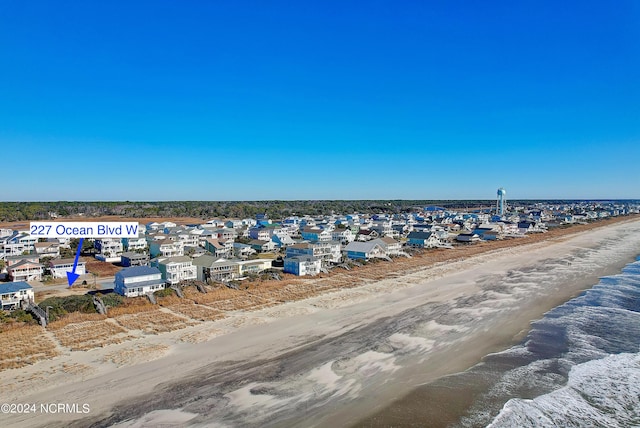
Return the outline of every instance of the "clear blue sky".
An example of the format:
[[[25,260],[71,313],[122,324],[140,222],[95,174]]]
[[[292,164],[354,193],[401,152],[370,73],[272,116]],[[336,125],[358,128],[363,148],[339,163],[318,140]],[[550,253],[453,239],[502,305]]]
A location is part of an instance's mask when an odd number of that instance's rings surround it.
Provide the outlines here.
[[[41,1],[5,0],[0,3],[0,146],[3,168],[1,200],[203,200],[330,199],[425,199],[494,198],[496,189],[504,185],[510,198],[640,198],[640,2],[636,1],[299,1]]]

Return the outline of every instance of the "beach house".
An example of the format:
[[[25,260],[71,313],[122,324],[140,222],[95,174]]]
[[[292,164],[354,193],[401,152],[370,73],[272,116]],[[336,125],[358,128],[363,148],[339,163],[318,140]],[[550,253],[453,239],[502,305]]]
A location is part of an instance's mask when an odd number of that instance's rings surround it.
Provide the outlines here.
[[[332,236],[331,232],[325,229],[322,229],[318,227],[306,227],[300,231],[302,239],[312,242],[326,242],[331,240]]]
[[[9,278],[13,281],[19,282],[22,281],[42,281],[43,269],[44,268],[41,264],[32,262],[27,260],[23,260],[15,264],[14,264],[7,268]]]
[[[148,254],[143,253],[133,252],[124,252],[121,256],[121,263],[123,267],[140,266],[145,266],[149,265],[150,258]]]
[[[132,237],[122,238],[122,241],[124,249],[125,250],[130,252],[135,251],[144,251],[148,249],[148,244],[146,238],[140,234],[138,237]]]
[[[49,262],[49,266],[51,273],[54,278],[67,278],[67,272],[73,272],[74,258],[69,258],[67,259],[62,259],[52,260]],[[78,259],[77,268],[76,266],[75,274],[82,275],[86,274],[86,266],[85,262],[80,259]]]
[[[152,257],[169,257],[184,256],[184,244],[179,241],[173,241],[168,239],[164,239],[159,241],[154,240],[149,243],[149,250]]]
[[[383,249],[385,250],[385,254],[389,256],[393,255],[397,255],[401,254],[402,250],[402,244],[398,241],[388,236],[383,236],[385,237],[380,238],[370,241],[372,243],[380,244]]]
[[[320,273],[322,263],[321,259],[311,256],[298,256],[296,257],[286,257],[284,260],[284,272],[293,274],[299,276],[316,275]]]
[[[54,240],[55,241],[37,242],[33,245],[37,255],[42,258],[45,257],[50,257],[55,258],[60,256],[60,245],[58,241]]]
[[[176,256],[174,257],[167,257],[156,260],[157,268],[161,271],[163,279],[171,285],[180,283],[181,281],[194,280],[197,278],[197,267],[193,265],[191,257],[185,256]]]
[[[165,288],[165,282],[162,278],[162,274],[156,267],[140,266],[135,266],[123,269],[115,274],[114,291],[119,294],[126,297],[136,297],[157,291]]]
[[[363,242],[355,241],[348,244],[343,250],[343,252],[347,258],[357,260],[359,259],[364,260],[368,260],[372,258],[379,257],[383,258],[388,256],[384,247],[379,243],[372,241]]]
[[[340,243],[335,241],[324,241],[326,242],[300,243],[287,247],[286,252],[286,256],[291,258],[296,257],[309,256],[319,258],[325,263],[340,263],[342,256],[341,249],[342,247]]]
[[[233,241],[226,241],[232,245],[225,245],[225,242],[222,242],[217,239],[213,238],[209,238],[205,240],[204,249],[213,255],[217,257],[229,257],[233,252]]]
[[[413,231],[408,234],[407,239],[407,245],[412,247],[421,248],[431,248],[439,246],[441,243],[437,236],[434,232]]]
[[[119,238],[105,238],[101,239],[94,239],[94,248],[100,252],[94,256],[99,260],[111,263],[119,263],[121,260],[121,254],[124,252],[122,240]]]
[[[193,265],[197,268],[196,273],[197,279],[204,282],[208,282],[209,280],[220,281],[229,281],[234,279],[240,277],[240,266],[236,261],[209,255],[203,255],[193,260]]]
[[[10,282],[8,283],[0,283],[0,308],[3,310],[11,310],[20,308],[22,305],[34,300],[34,292],[32,287],[25,282]]]
[[[255,240],[255,239],[251,241],[250,240],[249,244],[256,252],[261,253],[273,252],[276,248],[276,243],[270,240],[266,241],[260,240]]]

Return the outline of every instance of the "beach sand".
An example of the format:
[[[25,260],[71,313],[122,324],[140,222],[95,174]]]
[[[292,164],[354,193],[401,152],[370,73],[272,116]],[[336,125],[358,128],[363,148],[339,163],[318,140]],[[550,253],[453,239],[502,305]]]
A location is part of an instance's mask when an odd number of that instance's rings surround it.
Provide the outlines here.
[[[205,322],[183,329],[155,335],[141,335],[133,340],[77,353],[62,348],[58,357],[18,369],[0,371],[1,403],[74,403],[90,405],[88,413],[24,414],[0,414],[1,426],[152,426],[163,420],[174,421],[172,426],[391,426],[394,415],[388,404],[400,401],[419,386],[478,363],[485,354],[509,347],[528,328],[530,321],[597,282],[597,277],[616,272],[640,252],[640,221],[634,220],[533,244],[507,248],[374,281],[358,287],[254,311],[236,311],[223,319]]]

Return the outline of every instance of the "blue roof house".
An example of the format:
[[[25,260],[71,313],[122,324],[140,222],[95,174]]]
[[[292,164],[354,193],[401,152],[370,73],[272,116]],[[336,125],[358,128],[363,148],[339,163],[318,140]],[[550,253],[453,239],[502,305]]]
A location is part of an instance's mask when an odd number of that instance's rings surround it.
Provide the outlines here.
[[[22,303],[27,303],[34,300],[34,295],[33,288],[28,283],[20,281],[18,282],[0,283],[0,302],[2,310],[11,310],[20,308]]]
[[[162,278],[162,273],[156,267],[140,266],[136,266],[123,269],[115,274],[115,284],[114,291],[117,293],[126,297],[136,297],[157,291],[165,288],[165,282]]]

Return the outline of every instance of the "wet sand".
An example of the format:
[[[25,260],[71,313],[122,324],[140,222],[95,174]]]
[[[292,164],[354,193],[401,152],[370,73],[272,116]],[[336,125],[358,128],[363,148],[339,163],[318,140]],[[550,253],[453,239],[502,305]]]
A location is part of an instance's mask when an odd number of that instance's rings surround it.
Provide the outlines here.
[[[175,420],[175,426],[423,426],[447,421],[457,416],[469,398],[453,403],[443,390],[418,390],[422,386],[446,375],[465,370],[480,361],[485,354],[508,347],[528,326],[530,321],[596,282],[597,277],[614,271],[629,261],[640,249],[640,221],[597,229],[572,237],[488,253],[441,267],[430,268],[352,289],[250,313],[238,312],[233,318],[205,323],[190,330],[206,337],[201,344],[179,342],[178,338],[184,331],[152,336],[144,340],[150,345],[167,345],[158,355],[119,367],[99,363],[107,350],[98,349],[67,356],[93,370],[2,394],[4,399],[40,403],[55,401],[89,403],[92,410],[88,414],[26,415],[0,415],[0,422],[5,426],[150,426],[160,421]],[[39,363],[21,372],[44,370],[47,363]],[[431,412],[421,412],[427,399],[431,404]],[[0,373],[0,380],[6,380],[10,374]]]

